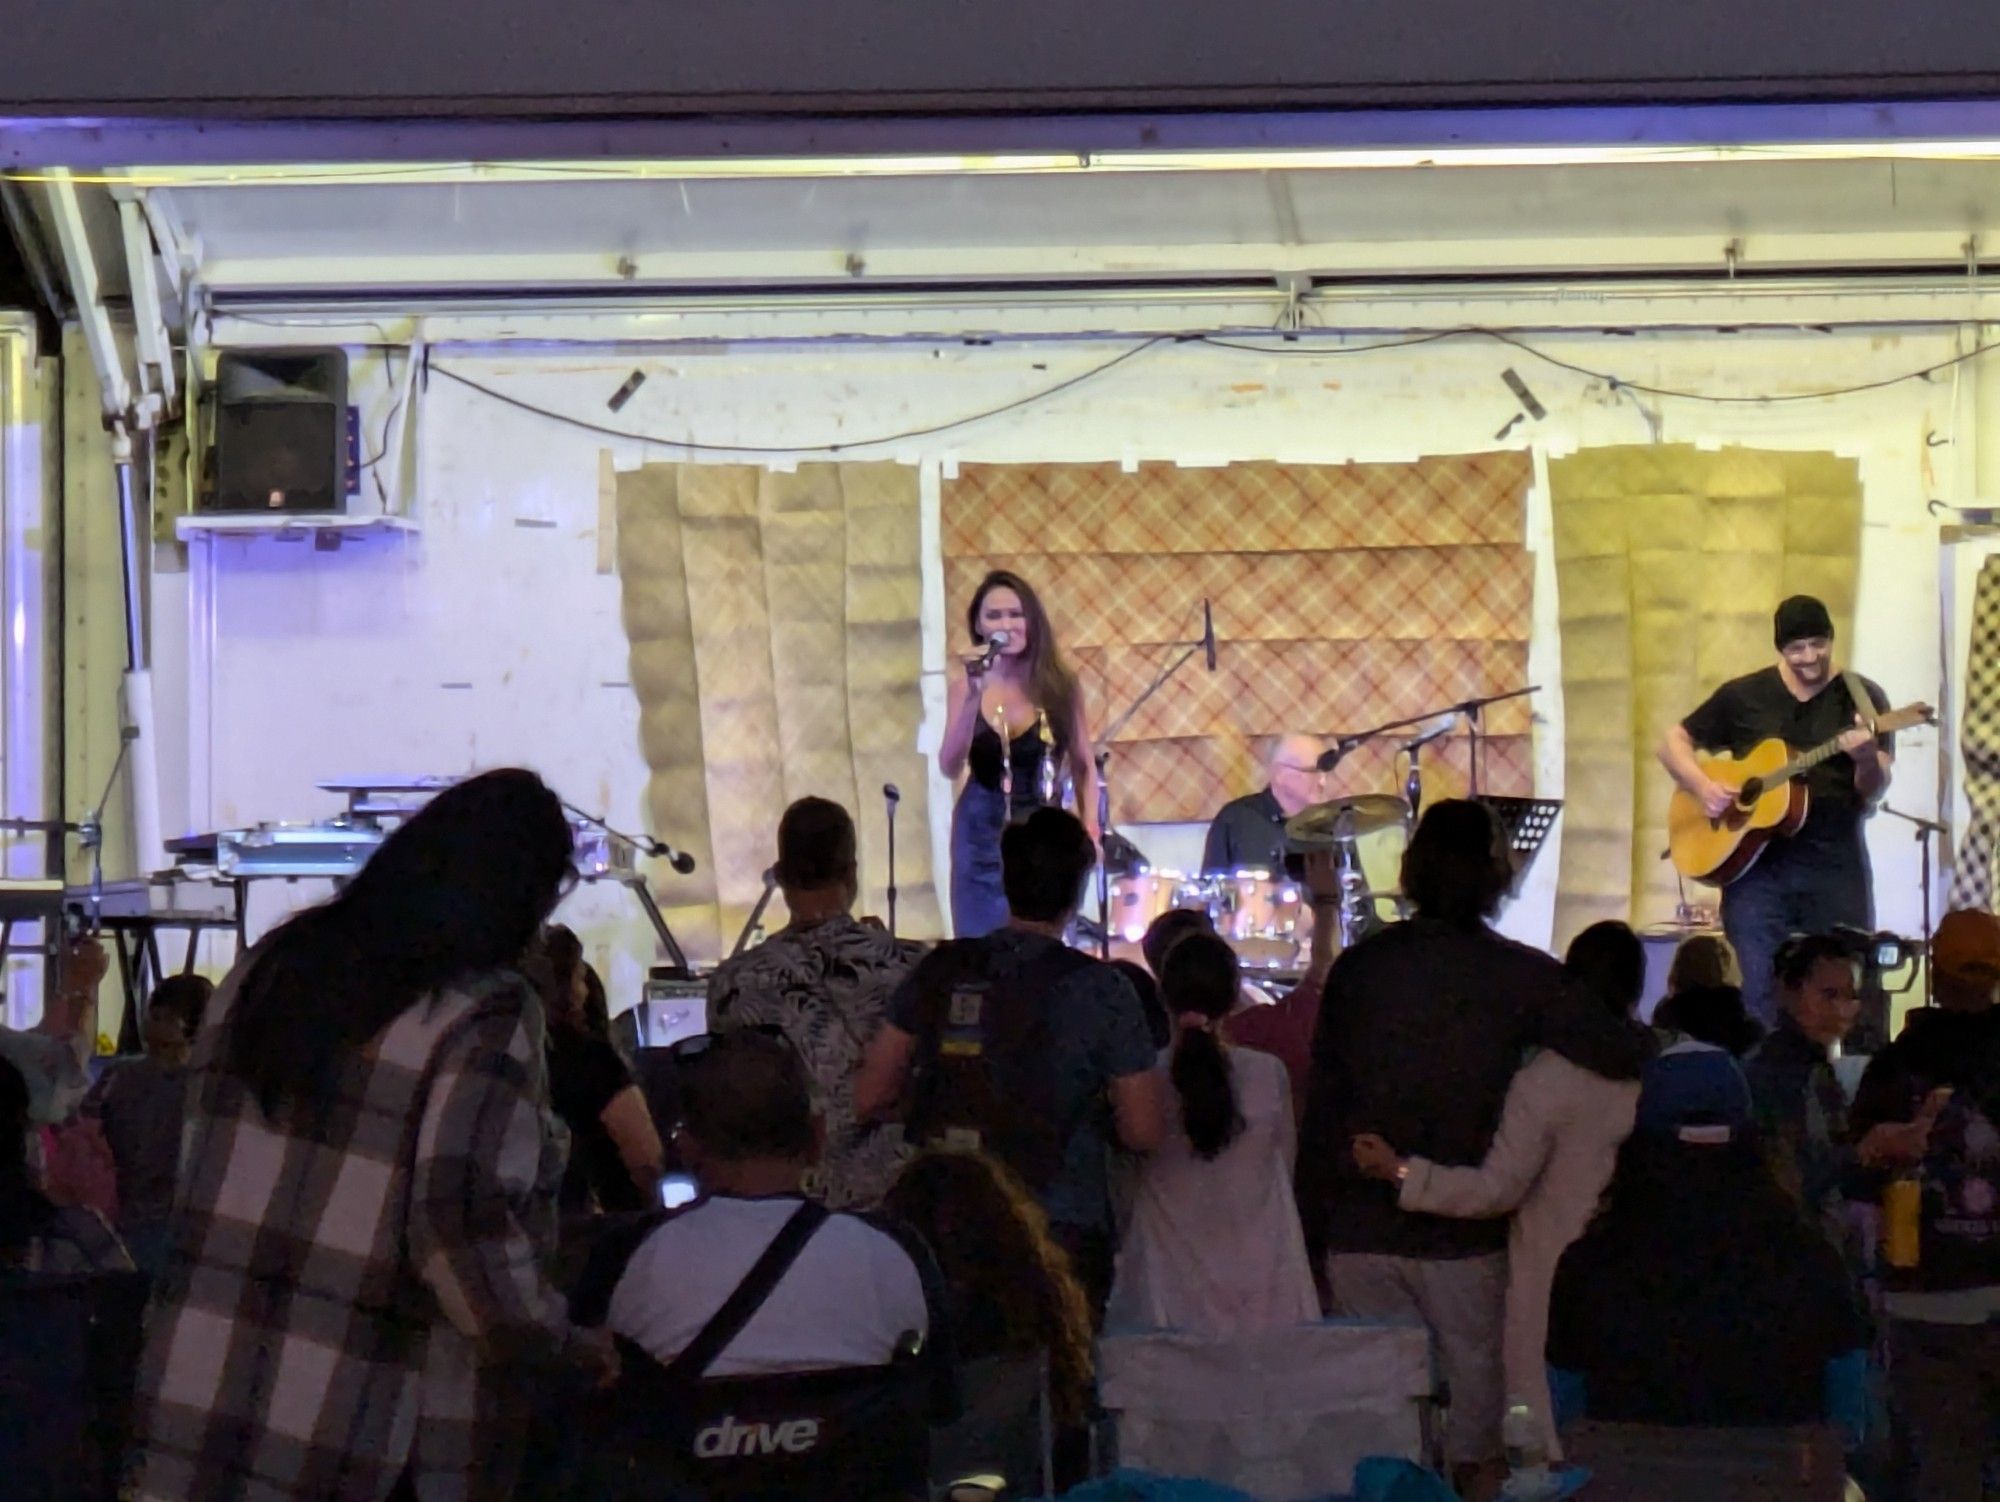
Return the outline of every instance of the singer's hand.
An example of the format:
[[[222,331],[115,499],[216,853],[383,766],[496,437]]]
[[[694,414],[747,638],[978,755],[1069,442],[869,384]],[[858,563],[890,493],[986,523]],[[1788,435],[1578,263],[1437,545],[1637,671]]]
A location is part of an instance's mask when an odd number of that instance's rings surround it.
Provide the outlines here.
[[[989,665],[983,657],[976,656],[965,660],[965,670],[968,683],[977,688],[982,687]]]

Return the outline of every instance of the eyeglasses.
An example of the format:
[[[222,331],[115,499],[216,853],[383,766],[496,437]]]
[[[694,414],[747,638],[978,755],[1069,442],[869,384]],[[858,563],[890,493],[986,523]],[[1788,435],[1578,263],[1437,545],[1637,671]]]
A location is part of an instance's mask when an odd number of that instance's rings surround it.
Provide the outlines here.
[[[1320,775],[1319,769],[1315,766],[1307,766],[1286,762],[1278,762],[1273,765],[1277,769],[1312,775]]]

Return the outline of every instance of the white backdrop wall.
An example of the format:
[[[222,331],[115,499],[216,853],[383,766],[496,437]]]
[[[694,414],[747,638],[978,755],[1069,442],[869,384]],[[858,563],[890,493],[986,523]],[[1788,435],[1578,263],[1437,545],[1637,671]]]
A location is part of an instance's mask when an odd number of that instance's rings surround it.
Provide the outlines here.
[[[187,785],[166,790],[167,817],[201,828],[323,816],[339,805],[314,782],[359,773],[457,772],[514,761],[538,768],[575,801],[636,827],[645,779],[619,613],[619,581],[603,564],[603,455],[618,467],[688,456],[668,446],[616,441],[505,407],[434,372],[418,399],[410,535],[350,539],[331,553],[298,541],[218,536],[189,544],[186,573],[157,581],[157,631],[184,641],[159,652],[161,722],[187,742]],[[1540,791],[1561,796],[1563,713],[1544,459],[1582,446],[1652,440],[1833,450],[1859,460],[1867,503],[1854,661],[1899,701],[1940,696],[1939,527],[1927,499],[1969,499],[1977,484],[1970,381],[1915,381],[1836,400],[1728,405],[1652,399],[1540,364],[1520,351],[1470,340],[1378,353],[1258,354],[1194,345],[1161,345],[1050,401],[928,438],[853,451],[920,465],[926,505],[926,666],[941,670],[958,637],[946,621],[935,529],[940,479],[961,461],[1387,461],[1486,449],[1519,408],[1499,374],[1517,368],[1549,413],[1507,434],[1538,457],[1527,527],[1539,560],[1531,677],[1546,687],[1537,700]],[[713,444],[844,445],[993,408],[1101,363],[1125,345],[1070,344],[742,346],[650,353],[573,346],[529,351],[436,351],[432,359],[524,401],[636,432]],[[1635,382],[1743,396],[1861,383],[1930,364],[1956,353],[1955,333],[1536,336],[1537,348]],[[572,897],[569,911],[623,1006],[653,955],[649,933],[626,893],[603,887]],[[1915,930],[1918,863],[1908,832],[1878,818],[1871,830],[1883,924]],[[1904,736],[1891,803],[1927,815],[1939,806],[1938,733]],[[1559,851],[1546,848],[1504,926],[1527,940],[1547,941]],[[377,361],[357,364],[369,432],[380,432],[388,404]],[[949,789],[933,786],[933,848],[942,873]],[[260,896],[257,925],[313,893],[306,887]],[[615,417],[603,404],[635,367],[649,380]],[[1187,832],[1150,838],[1156,858],[1185,859]],[[933,728],[942,704],[942,676],[926,679]]]

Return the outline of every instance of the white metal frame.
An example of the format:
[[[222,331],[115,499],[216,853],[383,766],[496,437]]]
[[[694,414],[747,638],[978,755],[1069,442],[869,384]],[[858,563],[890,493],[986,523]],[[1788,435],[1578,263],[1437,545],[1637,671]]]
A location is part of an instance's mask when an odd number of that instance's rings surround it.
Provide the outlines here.
[[[53,451],[45,427],[56,418],[39,377],[40,352],[35,321],[26,313],[0,313],[0,720],[4,720],[4,738],[0,738],[0,813],[10,818],[45,820],[59,817],[59,684],[52,672],[51,633],[56,627],[57,512],[50,504],[53,479],[44,460]],[[61,872],[63,844],[59,834],[0,835],[6,879],[37,881]],[[38,954],[0,957],[5,977],[5,1021],[12,1026],[27,1026],[39,1013],[44,968]]]

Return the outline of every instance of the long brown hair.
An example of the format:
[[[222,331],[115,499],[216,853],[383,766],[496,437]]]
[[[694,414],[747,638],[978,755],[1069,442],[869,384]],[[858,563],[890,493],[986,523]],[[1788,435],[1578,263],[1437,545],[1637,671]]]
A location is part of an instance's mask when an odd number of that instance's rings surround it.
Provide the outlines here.
[[[932,1148],[907,1164],[884,1198],[884,1209],[921,1235],[934,1252],[956,1308],[995,1315],[1006,1354],[1047,1353],[1052,1404],[1058,1423],[1080,1422],[1087,1412],[1093,1369],[1091,1317],[1067,1254],[1050,1237],[1047,1219],[1020,1179],[1001,1163],[983,1153]]]
[[[976,589],[967,608],[968,631],[974,646],[984,647],[986,639],[978,620],[985,598],[997,587],[1013,591],[1020,601],[1028,624],[1027,671],[1030,694],[1038,708],[1048,714],[1057,732],[1067,741],[1074,738],[1077,702],[1076,679],[1064,661],[1046,612],[1034,589],[1018,575],[1004,569],[989,572]]]

